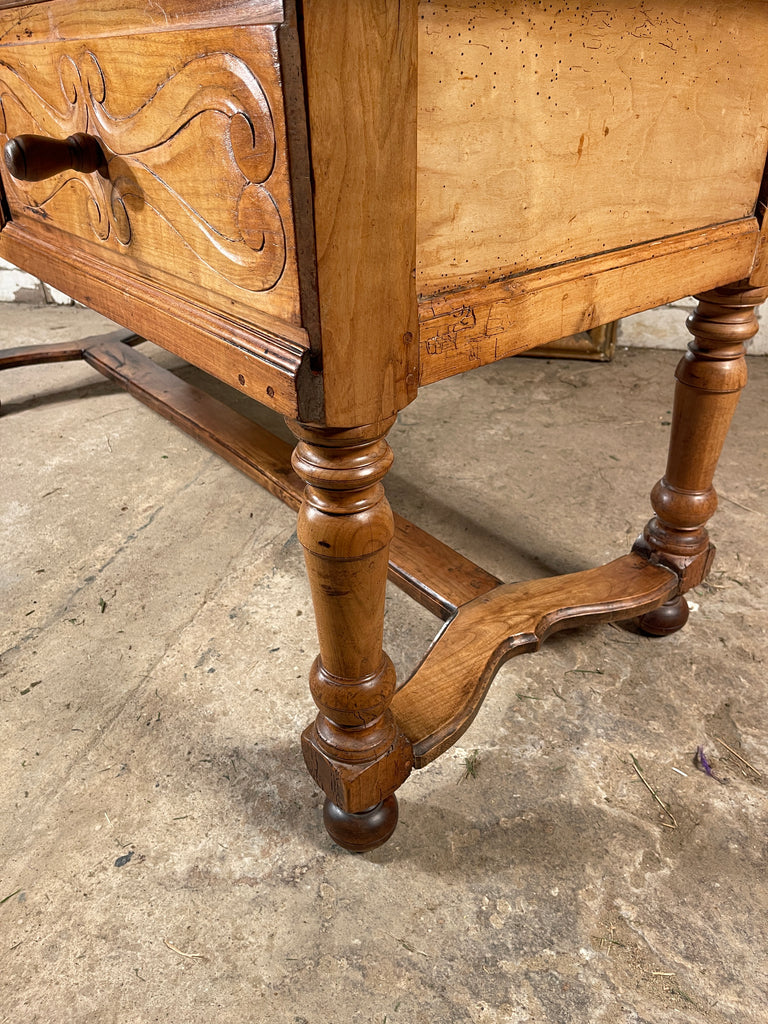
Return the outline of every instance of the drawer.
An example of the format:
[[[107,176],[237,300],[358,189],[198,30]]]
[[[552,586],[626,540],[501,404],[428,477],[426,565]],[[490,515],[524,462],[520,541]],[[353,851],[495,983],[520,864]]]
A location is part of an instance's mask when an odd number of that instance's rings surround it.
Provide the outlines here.
[[[0,238],[42,252],[55,253],[63,268],[41,275],[126,325],[200,364],[212,359],[211,351],[221,342],[248,347],[247,329],[259,328],[260,353],[280,364],[286,344],[298,366],[309,341],[303,331],[279,47],[281,5],[272,3],[224,3],[210,11],[188,2],[166,4],[160,19],[150,5],[118,4],[99,14],[97,5],[56,1],[0,11],[0,143],[23,133],[62,139],[82,131],[97,138],[106,159],[101,169],[86,174],[67,170],[39,182],[19,181],[2,168],[8,223]],[[212,327],[207,356],[183,342],[184,329],[149,329],[113,306],[121,294],[140,297],[161,316],[171,310],[183,318],[203,320]],[[214,372],[243,389],[241,365],[222,372],[231,359],[227,353],[217,357]],[[250,387],[250,373],[244,389],[270,404],[266,387]],[[118,298],[106,299],[96,285],[109,281]],[[295,401],[282,411],[295,413]]]

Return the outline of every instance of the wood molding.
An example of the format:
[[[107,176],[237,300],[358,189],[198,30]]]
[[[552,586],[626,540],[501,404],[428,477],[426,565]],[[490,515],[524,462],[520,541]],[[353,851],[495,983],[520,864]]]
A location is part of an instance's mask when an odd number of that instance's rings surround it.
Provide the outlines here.
[[[150,339],[283,415],[312,417],[319,414],[321,403],[317,378],[309,364],[309,349],[303,332],[279,326],[279,333],[272,334],[265,328],[250,327],[224,318],[160,288],[148,281],[125,274],[116,276],[99,260],[76,250],[68,251],[49,236],[31,236],[12,222],[5,226],[0,237],[0,255],[79,301],[141,335]],[[124,301],[127,290],[131,296],[131,303]]]
[[[752,217],[635,246],[619,252],[606,253],[465,291],[423,298],[420,302],[420,384],[426,384],[633,313],[672,301],[696,291],[748,276],[754,263],[759,230],[756,219]]]
[[[144,32],[184,30],[193,26],[209,28],[227,26],[278,24],[285,18],[283,0],[221,0],[203,5],[195,0],[162,0],[161,4],[149,4],[144,0],[122,0],[118,3],[101,0],[85,4],[80,0],[56,0],[56,17],[54,21],[42,5],[47,0],[27,0],[24,4],[14,0],[0,0],[0,9],[20,9],[12,32],[0,39],[0,53],[5,46],[60,40],[71,41]]]

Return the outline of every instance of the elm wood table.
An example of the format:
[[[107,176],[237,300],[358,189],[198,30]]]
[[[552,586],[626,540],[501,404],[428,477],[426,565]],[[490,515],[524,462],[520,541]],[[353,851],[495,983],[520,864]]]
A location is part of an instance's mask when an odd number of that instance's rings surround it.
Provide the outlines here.
[[[685,592],[704,578],[714,554],[704,525],[716,506],[713,473],[745,375],[744,343],[757,331],[753,308],[767,296],[768,4],[757,2],[543,4],[421,0],[35,0],[26,5],[0,0],[0,131],[3,135],[0,255],[286,416],[298,440],[290,468],[288,447],[153,365],[118,337],[5,353],[0,366],[82,358],[216,449],[297,509],[321,648],[309,682],[320,713],[302,737],[306,765],[327,796],[324,820],[333,839],[352,850],[368,849],[388,839],[397,823],[396,788],[452,744],[472,720],[499,665],[567,623],[639,617],[648,633],[669,634],[686,622]],[[655,514],[631,552],[600,569],[508,586],[392,513],[381,485],[393,458],[385,437],[397,413],[428,383],[694,292],[701,295],[687,326],[695,338],[679,366],[668,467],[651,498]],[[399,687],[382,642],[386,573],[446,622],[421,666]]]

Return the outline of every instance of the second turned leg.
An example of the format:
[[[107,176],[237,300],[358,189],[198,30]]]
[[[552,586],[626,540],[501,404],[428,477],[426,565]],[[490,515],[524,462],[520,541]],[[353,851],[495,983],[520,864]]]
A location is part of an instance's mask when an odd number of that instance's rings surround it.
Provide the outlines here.
[[[293,466],[306,484],[297,533],[304,549],[321,651],[311,670],[310,687],[320,713],[302,737],[303,753],[310,773],[326,794],[324,818],[329,835],[339,844],[353,851],[369,850],[388,840],[397,823],[397,803],[394,793],[414,767],[410,742],[399,732],[389,707],[395,688],[395,670],[382,645],[389,544],[394,533],[393,516],[381,483],[393,459],[382,429],[336,430],[290,423],[299,441],[293,456]]]
[[[668,461],[665,474],[652,491],[652,503],[655,513],[634,549],[677,572],[680,577],[680,592],[675,598],[639,619],[641,629],[653,635],[667,635],[682,627],[688,618],[688,608],[683,593],[700,582],[710,569],[714,553],[705,525],[717,507],[717,495],[712,485],[715,469],[747,374],[744,343],[758,331],[754,308],[768,296],[768,288],[751,288],[736,284],[700,294],[696,311],[690,315],[686,325],[695,338],[678,366]]]

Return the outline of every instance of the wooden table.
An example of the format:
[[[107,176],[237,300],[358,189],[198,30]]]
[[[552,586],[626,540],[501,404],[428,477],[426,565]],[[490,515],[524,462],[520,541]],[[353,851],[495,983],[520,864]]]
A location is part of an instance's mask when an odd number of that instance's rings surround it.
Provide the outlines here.
[[[320,713],[302,737],[307,766],[326,794],[325,821],[332,838],[352,850],[369,849],[390,837],[397,820],[396,788],[456,741],[476,713],[499,665],[567,623],[639,617],[645,631],[662,635],[682,627],[688,614],[683,594],[707,575],[714,552],[704,525],[716,507],[713,473],[745,375],[744,344],[758,329],[753,308],[768,295],[768,59],[768,4],[761,2],[547,4],[421,0],[91,0],[0,0],[0,131],[6,144],[0,200],[0,255],[123,325],[132,335],[5,353],[0,367],[81,357],[223,454],[299,511],[298,527],[314,599],[320,650],[309,681]],[[668,466],[651,497],[655,514],[630,553],[600,568],[559,578],[507,585],[392,513],[381,485],[392,460],[386,432],[421,386],[693,292],[701,298],[687,325],[694,338],[679,367]],[[287,417],[298,440],[290,468],[288,447],[147,361],[130,347],[136,336],[149,338]],[[381,645],[387,573],[446,623],[424,661],[401,686]]]

